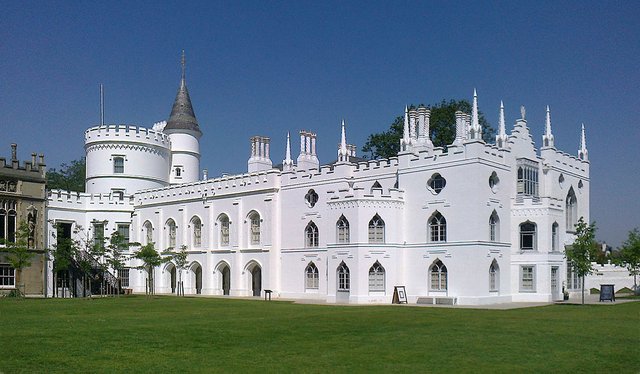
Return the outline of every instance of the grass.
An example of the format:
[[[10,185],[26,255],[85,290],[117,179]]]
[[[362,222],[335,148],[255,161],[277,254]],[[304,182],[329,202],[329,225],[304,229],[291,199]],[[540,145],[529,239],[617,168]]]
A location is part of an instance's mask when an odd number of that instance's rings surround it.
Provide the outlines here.
[[[396,306],[370,306],[366,307],[292,304],[287,302],[206,298],[145,297],[133,296],[114,299],[54,299],[0,300],[0,372],[186,372],[384,372],[571,372],[639,372],[640,360],[637,350],[640,334],[640,302],[602,305],[562,305],[510,310],[485,310]]]

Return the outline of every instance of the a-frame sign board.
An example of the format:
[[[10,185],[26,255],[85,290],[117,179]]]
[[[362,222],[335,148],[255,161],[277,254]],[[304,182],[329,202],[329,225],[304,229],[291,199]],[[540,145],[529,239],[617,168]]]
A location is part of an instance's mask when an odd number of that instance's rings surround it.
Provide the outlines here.
[[[407,303],[407,298],[405,288],[405,286],[394,286],[394,291],[392,301],[393,304],[396,304]]]

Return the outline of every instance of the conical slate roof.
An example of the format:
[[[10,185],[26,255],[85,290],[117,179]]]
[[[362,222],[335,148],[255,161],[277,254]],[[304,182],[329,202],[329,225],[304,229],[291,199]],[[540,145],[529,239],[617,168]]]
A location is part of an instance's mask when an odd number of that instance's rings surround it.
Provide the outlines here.
[[[188,130],[193,131],[201,135],[202,133],[199,127],[198,122],[195,116],[190,98],[186,84],[184,69],[184,56],[183,58],[183,70],[181,82],[172,109],[170,116],[164,129],[164,132],[177,132],[172,130]]]

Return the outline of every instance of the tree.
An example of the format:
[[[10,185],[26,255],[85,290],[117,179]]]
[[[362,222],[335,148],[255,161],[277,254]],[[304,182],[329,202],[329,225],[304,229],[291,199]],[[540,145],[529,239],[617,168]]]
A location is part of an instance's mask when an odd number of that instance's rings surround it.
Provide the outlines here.
[[[178,283],[177,287],[178,291],[178,295],[184,296],[184,287],[182,279],[182,272],[187,266],[187,257],[188,255],[186,251],[186,246],[182,244],[180,252],[171,252],[172,258],[178,270]]]
[[[78,251],[77,244],[69,237],[65,237],[63,226],[59,224],[55,224],[56,230],[53,235],[56,242],[52,248],[48,249],[48,255],[53,258],[54,290],[54,295],[57,291],[58,277],[61,272],[67,272],[67,279],[70,277],[68,272]],[[68,287],[68,282],[65,287],[64,277],[62,287],[64,297],[65,288]]]
[[[572,262],[572,267],[576,273],[582,280],[582,304],[584,304],[584,278],[593,271],[593,262],[597,258],[597,254],[599,250],[598,246],[595,240],[595,223],[587,224],[581,216],[579,220],[575,227],[575,238],[574,243],[566,248],[565,253],[568,260]]]
[[[629,232],[627,240],[619,247],[619,251],[616,263],[626,267],[630,274],[634,276],[634,291],[636,295],[640,295],[640,290],[637,283],[637,277],[640,273],[640,232],[637,227]]]
[[[10,265],[15,269],[16,275],[16,283],[17,295],[21,296],[25,293],[20,290],[24,289],[25,285],[20,283],[22,280],[22,270],[27,267],[31,266],[31,260],[35,253],[29,250],[29,228],[27,223],[21,222],[16,233],[15,240],[14,242],[8,241],[4,242],[8,255],[7,259]]]
[[[150,295],[154,294],[154,281],[153,277],[154,269],[163,263],[171,259],[167,257],[164,258],[156,251],[154,243],[150,242],[142,247],[134,253],[132,257],[140,260],[144,263],[136,268],[146,271],[148,275],[148,282],[146,290],[146,294]]]
[[[116,231],[111,234],[111,236],[109,240],[107,262],[110,267],[114,270],[116,277],[118,285],[118,295],[121,288],[120,270],[124,269],[125,265],[124,259],[125,261],[124,250],[130,245],[126,242],[124,237]]]
[[[73,160],[68,166],[66,163],[62,163],[59,171],[54,168],[49,169],[47,172],[47,180],[46,184],[48,189],[57,189],[80,192],[85,192],[86,164],[86,160],[83,156],[80,160]]]
[[[455,111],[462,111],[470,114],[473,106],[466,100],[454,100],[444,101],[426,107],[431,111],[430,120],[430,136],[435,147],[445,147],[453,143],[456,131],[455,120]],[[380,133],[375,133],[370,135],[361,150],[365,153],[369,153],[372,159],[395,157],[400,150],[400,140],[403,136],[404,120],[404,116],[398,116],[387,131]],[[495,131],[487,121],[482,112],[479,112],[479,122],[483,130],[483,138],[485,142],[493,142]],[[411,104],[410,108],[416,107]]]

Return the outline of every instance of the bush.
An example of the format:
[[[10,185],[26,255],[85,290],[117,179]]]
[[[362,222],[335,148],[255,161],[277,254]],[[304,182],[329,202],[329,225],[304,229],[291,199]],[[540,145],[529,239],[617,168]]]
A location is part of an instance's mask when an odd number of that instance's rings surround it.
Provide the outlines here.
[[[633,294],[633,290],[629,289],[628,287],[624,287],[617,291],[616,294]]]

